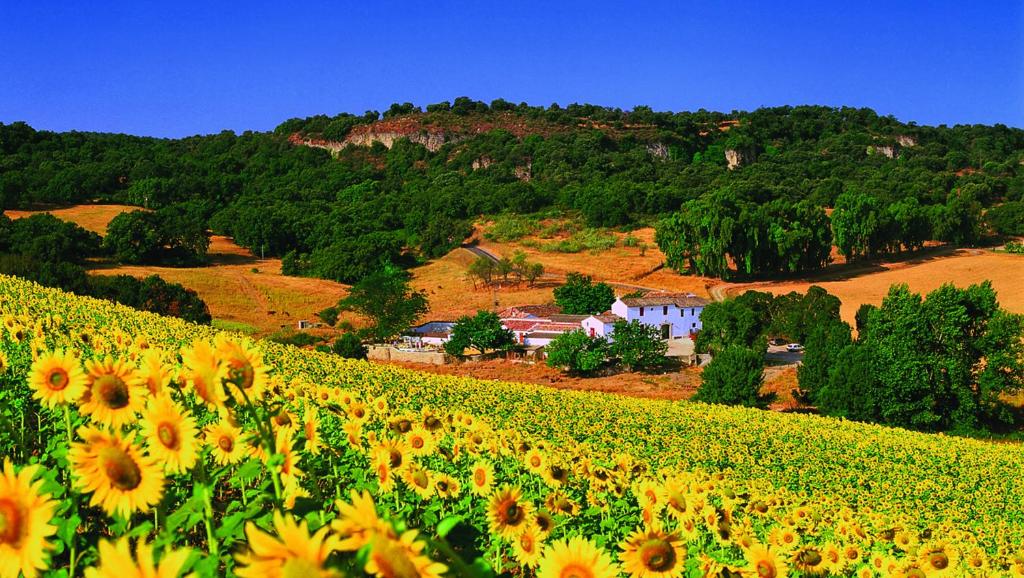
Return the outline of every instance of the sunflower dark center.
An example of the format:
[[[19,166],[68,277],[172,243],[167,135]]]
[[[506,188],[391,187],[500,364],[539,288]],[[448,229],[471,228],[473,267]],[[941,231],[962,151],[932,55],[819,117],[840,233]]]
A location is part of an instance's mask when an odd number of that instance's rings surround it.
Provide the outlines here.
[[[113,486],[123,491],[129,491],[135,489],[141,484],[142,478],[141,470],[129,454],[120,448],[112,447],[101,450],[99,455],[104,472]]]
[[[278,426],[285,427],[291,425],[292,423],[291,417],[285,412],[281,412],[274,418],[275,422]]]
[[[947,555],[943,552],[933,552],[929,557],[929,561],[932,566],[937,569],[941,570],[947,568],[949,564],[949,559]]]
[[[640,548],[641,559],[645,567],[656,572],[665,572],[671,569],[675,566],[677,560],[675,551],[669,542],[661,539],[651,539],[644,543]]]
[[[115,375],[105,375],[98,378],[94,385],[94,391],[104,405],[111,409],[120,409],[126,407],[129,403],[130,399],[128,386],[121,378]]]
[[[401,452],[397,450],[392,449],[389,453],[389,463],[392,468],[398,468],[402,465],[403,461],[403,456]]]
[[[927,578],[927,574],[919,568],[912,568],[904,575],[908,578]]]
[[[66,371],[61,368],[52,369],[47,378],[47,381],[51,389],[58,391],[65,389],[69,382],[69,377]]]
[[[668,498],[667,502],[671,508],[679,512],[685,512],[687,509],[687,505],[686,500],[684,496],[677,492],[673,492]]]
[[[523,521],[524,517],[524,512],[514,500],[510,502],[506,503],[502,509],[504,519],[507,525],[517,525]]]
[[[218,440],[218,446],[223,452],[229,453],[233,451],[234,447],[234,441],[232,437],[227,435],[221,435]]]
[[[169,449],[179,449],[179,438],[177,430],[172,424],[164,422],[159,425],[156,430],[157,436],[162,444]]]
[[[411,441],[411,447],[415,449],[420,449],[425,446],[425,442],[423,438],[418,436],[414,436]]]
[[[757,575],[764,578],[773,578],[777,576],[776,568],[768,560],[758,560],[756,566]]]
[[[425,427],[429,430],[434,430],[438,428],[442,425],[440,421],[434,416],[430,416],[425,419],[424,422]]]
[[[23,537],[25,512],[16,502],[10,499],[0,499],[0,544],[4,544],[17,547]]]
[[[477,469],[474,473],[473,479],[475,484],[479,486],[483,486],[487,480],[487,476],[486,472],[482,469]]]
[[[449,488],[449,484],[446,481],[442,480],[436,483],[436,488],[441,492],[447,492]]]

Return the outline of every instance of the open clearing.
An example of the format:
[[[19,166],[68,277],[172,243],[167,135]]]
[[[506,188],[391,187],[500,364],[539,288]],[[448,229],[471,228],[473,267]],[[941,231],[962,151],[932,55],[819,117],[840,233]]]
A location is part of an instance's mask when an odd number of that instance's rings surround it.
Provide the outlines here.
[[[90,273],[106,275],[125,274],[141,278],[155,274],[170,282],[178,283],[197,292],[208,305],[212,316],[232,329],[248,331],[262,336],[277,332],[282,326],[294,327],[299,319],[315,319],[315,313],[337,302],[346,293],[346,286],[330,281],[281,275],[281,260],[274,258],[259,259],[227,237],[213,235],[209,251],[210,265],[202,267],[173,267],[120,265],[97,263],[90,267]],[[38,212],[47,212],[101,234],[105,232],[107,223],[119,213],[140,209],[122,205],[81,205],[44,211],[5,211],[10,218],[19,218]]]
[[[826,273],[821,278],[796,281],[727,285],[724,291],[733,295],[752,289],[780,294],[792,291],[804,292],[812,285],[819,285],[842,300],[841,316],[853,326],[857,308],[866,303],[880,305],[892,284],[906,283],[913,292],[927,293],[948,282],[961,287],[990,280],[997,293],[1002,306],[1012,312],[1024,313],[1024,256],[979,249],[957,249],[930,256],[898,262],[881,262],[861,274],[830,276]]]

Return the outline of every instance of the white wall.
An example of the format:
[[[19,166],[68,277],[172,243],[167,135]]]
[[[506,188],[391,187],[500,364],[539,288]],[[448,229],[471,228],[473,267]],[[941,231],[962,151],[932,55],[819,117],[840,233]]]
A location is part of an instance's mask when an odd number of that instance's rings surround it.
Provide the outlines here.
[[[606,336],[612,333],[613,329],[613,324],[603,322],[594,317],[589,317],[581,322],[582,328],[587,335],[591,335],[591,330],[593,330],[593,336]]]
[[[674,305],[662,306],[628,307],[618,299],[612,306],[612,312],[630,321],[637,320],[645,324],[660,328],[665,322],[671,325],[670,338],[676,338],[685,337],[694,332],[699,332],[702,328],[700,317],[703,307],[681,308]],[[643,308],[643,315],[639,314]],[[664,311],[667,306],[667,315]]]

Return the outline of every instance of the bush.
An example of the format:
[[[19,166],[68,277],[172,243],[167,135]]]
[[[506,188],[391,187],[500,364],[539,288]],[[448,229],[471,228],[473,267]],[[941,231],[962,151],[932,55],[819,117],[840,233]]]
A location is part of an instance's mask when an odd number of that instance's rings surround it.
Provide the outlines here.
[[[331,306],[317,313],[317,315],[326,325],[333,327],[337,322],[339,315],[339,311],[337,307]]]
[[[545,349],[547,357],[546,363],[551,367],[561,368],[572,373],[583,374],[591,373],[604,365],[606,361],[608,352],[608,341],[601,337],[590,337],[581,329],[564,333],[555,338]]]
[[[1015,241],[1006,243],[1004,248],[1007,253],[1018,254],[1024,254],[1024,243]]]
[[[701,402],[762,408],[766,408],[771,400],[771,396],[761,396],[760,391],[763,379],[763,348],[759,350],[731,344],[713,358],[711,362],[702,371],[702,383],[694,399]]]
[[[537,222],[528,218],[516,215],[502,215],[497,217],[494,223],[484,234],[484,238],[490,240],[498,242],[512,242],[517,241],[533,233],[537,230],[538,226]]]
[[[514,345],[514,337],[511,332],[503,327],[496,313],[487,311],[478,311],[475,316],[464,316],[457,320],[453,328],[451,337],[445,345],[446,352],[452,355],[462,355],[466,348],[472,348],[482,353],[491,350],[505,349]]]
[[[285,345],[289,345],[297,347],[306,347],[314,345],[320,342],[321,338],[309,333],[301,332],[282,332],[273,335],[268,338],[271,341]]]
[[[625,367],[632,371],[650,369],[664,365],[667,360],[665,356],[669,345],[661,339],[659,327],[645,324],[637,320],[630,321],[620,320],[614,323],[613,340],[610,345],[609,351],[611,356],[618,359]]]
[[[344,358],[357,359],[366,359],[367,355],[367,349],[356,334],[351,332],[344,333],[335,340],[331,348],[332,352]]]

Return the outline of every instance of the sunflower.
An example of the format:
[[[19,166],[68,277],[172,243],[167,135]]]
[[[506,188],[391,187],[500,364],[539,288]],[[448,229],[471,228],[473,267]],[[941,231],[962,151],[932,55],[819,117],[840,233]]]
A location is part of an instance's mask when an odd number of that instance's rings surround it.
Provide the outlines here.
[[[0,350],[0,375],[3,375],[8,369],[10,365],[8,357],[6,353]]]
[[[965,557],[965,562],[968,568],[977,572],[985,571],[988,570],[989,566],[988,556],[986,555],[985,551],[980,548],[975,548],[970,554]]]
[[[578,514],[580,510],[580,506],[570,498],[562,491],[555,491],[548,496],[545,501],[545,507],[550,511],[570,516],[574,516]]]
[[[512,538],[516,536],[528,526],[533,514],[533,507],[529,502],[523,501],[521,490],[517,487],[504,485],[491,495],[487,508],[487,517],[492,534],[506,538]]]
[[[634,578],[679,578],[685,571],[686,550],[677,534],[652,529],[637,529],[620,544],[622,551],[619,556],[625,572]]]
[[[918,551],[917,558],[920,565],[929,576],[946,576],[956,573],[960,560],[957,550],[944,541],[937,540],[924,543]]]
[[[193,467],[197,459],[197,429],[195,419],[179,408],[169,395],[163,394],[150,401],[140,423],[140,432],[147,442],[147,446],[150,454],[164,463],[166,471],[172,473],[185,473]]]
[[[412,454],[416,456],[424,456],[432,454],[435,448],[436,443],[432,434],[428,430],[418,425],[411,428],[405,436],[405,440]]]
[[[274,430],[279,433],[285,431],[293,433],[297,430],[299,425],[298,418],[296,414],[284,408],[283,408],[271,418],[271,424]]]
[[[800,543],[800,535],[792,529],[784,527],[775,527],[769,534],[769,540],[771,544],[782,550],[787,552],[796,550]]]
[[[355,421],[347,421],[342,427],[343,432],[346,434],[346,441],[351,448],[360,451],[362,450],[362,427],[361,422]]]
[[[378,485],[377,492],[380,494],[390,493],[394,488],[396,481],[396,473],[390,464],[389,454],[383,451],[377,450],[369,461]]]
[[[141,361],[141,367],[139,371],[139,376],[143,383],[148,389],[151,395],[158,395],[169,385],[171,378],[171,371],[162,362],[159,354],[155,350],[150,350],[145,353]]]
[[[447,474],[439,473],[434,476],[434,489],[439,498],[446,499],[451,499],[458,498],[461,492],[461,485],[457,479]]]
[[[360,422],[361,423],[366,422],[369,418],[369,413],[365,405],[361,402],[353,400],[347,407],[346,411],[347,415],[351,420]]]
[[[125,361],[107,357],[101,361],[93,360],[86,363],[88,386],[80,401],[80,412],[91,417],[93,421],[116,429],[135,421],[137,413],[145,408],[147,391],[137,371]]]
[[[541,559],[541,553],[543,546],[544,535],[536,526],[530,525],[514,539],[512,541],[512,552],[517,561],[523,566],[529,568],[535,568],[539,563]]]
[[[432,560],[423,553],[426,543],[415,540],[418,534],[417,530],[407,530],[398,539],[379,533],[373,538],[364,570],[368,574],[385,578],[403,578],[407,577],[432,578],[439,578],[449,570],[446,565]]]
[[[434,485],[431,472],[421,466],[413,464],[406,468],[402,474],[402,477],[406,484],[423,500],[429,500],[434,494]]]
[[[542,473],[547,463],[547,458],[542,452],[535,448],[528,451],[524,457],[524,463],[528,470],[533,473],[538,475]]]
[[[329,527],[323,527],[311,535],[305,521],[297,522],[291,516],[275,511],[273,515],[273,524],[276,536],[263,531],[250,521],[246,525],[246,535],[248,539],[249,550],[234,556],[238,564],[234,571],[242,578],[298,576],[316,576],[325,577],[338,575],[335,571],[324,567],[327,559],[337,547],[338,541],[336,537],[329,534]]]
[[[820,549],[814,546],[807,545],[800,548],[792,555],[790,560],[793,567],[798,570],[804,575],[816,576],[825,574],[829,565]]]
[[[908,552],[914,548],[917,544],[917,538],[915,534],[905,530],[901,530],[896,533],[893,539],[894,544],[901,550]]]
[[[245,397],[251,402],[255,402],[262,398],[269,382],[268,375],[268,370],[263,361],[262,353],[250,344],[243,341],[236,341],[231,339],[224,333],[215,336],[214,345],[218,357],[224,368],[223,379],[232,385],[226,387],[230,395],[239,403],[244,403]],[[244,398],[238,390],[246,392]]]
[[[318,411],[314,406],[307,406],[303,422],[303,428],[306,440],[305,446],[305,450],[314,456],[320,455],[322,442],[319,432],[320,421]]]
[[[474,463],[471,469],[471,480],[470,489],[473,494],[483,497],[489,495],[492,490],[494,482],[494,470],[490,463],[481,460]]]
[[[388,438],[379,443],[373,450],[373,454],[380,459],[385,459],[392,470],[400,473],[409,465],[409,450],[404,441],[394,438]]]
[[[57,350],[40,356],[31,366],[28,382],[33,391],[33,397],[41,400],[43,404],[51,408],[61,404],[66,404],[77,401],[85,391],[88,383],[86,376],[79,363],[70,351]]]
[[[16,473],[12,462],[5,459],[0,477],[0,576],[17,577],[20,571],[26,578],[33,578],[38,575],[38,571],[47,569],[46,551],[51,547],[47,539],[56,532],[56,527],[50,524],[58,504],[40,491],[44,480],[32,481],[41,466],[26,466]]]
[[[191,348],[183,348],[181,352],[182,361],[184,365],[183,374],[184,379],[199,399],[213,410],[224,407],[226,399],[226,394],[222,384],[222,380],[225,370],[218,359],[213,348],[207,342],[199,340],[194,343]]]
[[[549,511],[545,509],[538,509],[534,516],[533,524],[537,529],[539,533],[542,537],[546,538],[551,534],[557,524]]]
[[[537,578],[615,578],[618,574],[619,570],[608,554],[588,539],[581,537],[573,537],[566,540],[557,541],[545,548],[542,559],[537,570]]]
[[[548,463],[541,473],[542,478],[546,485],[552,488],[556,488],[568,482],[569,470],[557,464]]]
[[[110,515],[120,514],[125,517],[136,511],[148,511],[151,506],[159,502],[163,494],[164,478],[163,470],[155,458],[143,455],[138,447],[116,434],[110,434],[90,426],[84,426],[77,431],[83,441],[72,445],[69,456],[72,471],[77,479],[77,485],[83,492],[92,493],[90,505],[99,505]]]
[[[376,535],[381,533],[396,537],[393,530],[389,524],[379,518],[372,498],[368,492],[357,493],[354,489],[350,491],[350,504],[340,500],[335,501],[339,516],[331,522],[331,527],[337,534],[339,541],[337,548],[341,551],[353,552],[359,550],[371,542]]]
[[[387,415],[389,410],[389,405],[387,400],[385,396],[381,395],[374,399],[371,403],[371,407],[377,415],[383,417]]]
[[[242,460],[246,454],[246,446],[241,439],[242,431],[223,420],[209,424],[204,430],[204,441],[211,449],[211,453],[215,461],[221,465],[226,465],[236,463]]]
[[[152,546],[141,539],[137,542],[135,555],[133,558],[130,539],[125,536],[114,542],[102,539],[99,543],[99,565],[85,569],[85,578],[176,578],[181,575],[191,553],[189,549],[185,548],[164,552],[158,564],[154,559]]]
[[[275,452],[283,457],[279,471],[282,483],[289,483],[295,478],[302,477],[305,473],[297,467],[301,456],[296,452],[293,446],[293,434],[292,430],[278,430],[275,442]]]
[[[771,548],[760,545],[756,545],[743,552],[748,565],[748,572],[758,578],[776,578],[786,576],[788,571],[787,565],[772,552]]]

